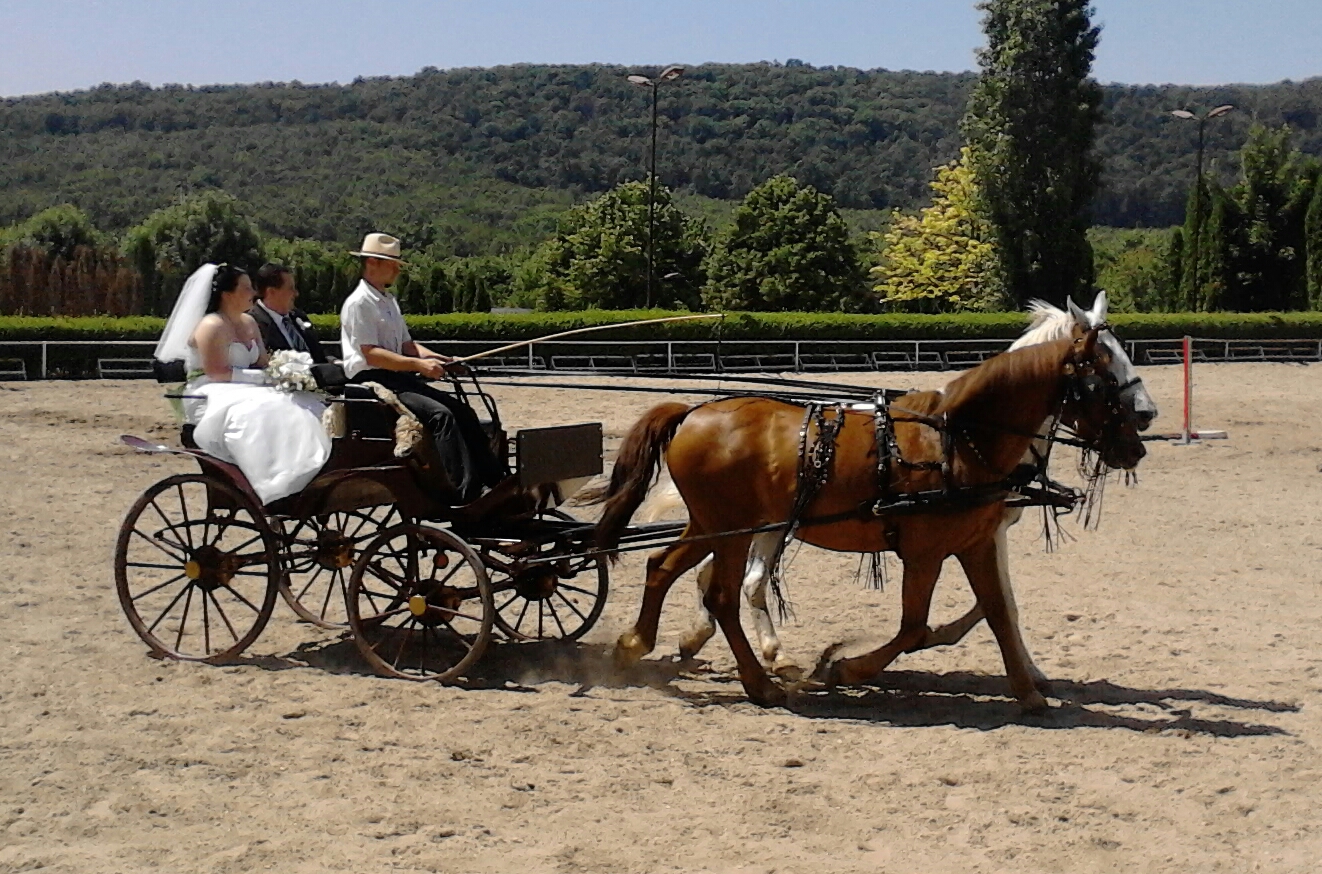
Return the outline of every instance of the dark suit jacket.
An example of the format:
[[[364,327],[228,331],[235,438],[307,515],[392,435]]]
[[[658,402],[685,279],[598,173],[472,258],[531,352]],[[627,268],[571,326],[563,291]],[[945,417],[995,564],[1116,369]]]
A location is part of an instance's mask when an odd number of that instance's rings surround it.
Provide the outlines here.
[[[264,346],[269,352],[291,348],[282,331],[269,314],[262,306],[255,304],[248,312],[256,321],[260,330]],[[296,307],[291,312],[296,330],[301,334],[315,363],[327,363],[328,358],[322,349],[321,344],[312,328],[303,328],[304,323],[309,323],[307,315]]]

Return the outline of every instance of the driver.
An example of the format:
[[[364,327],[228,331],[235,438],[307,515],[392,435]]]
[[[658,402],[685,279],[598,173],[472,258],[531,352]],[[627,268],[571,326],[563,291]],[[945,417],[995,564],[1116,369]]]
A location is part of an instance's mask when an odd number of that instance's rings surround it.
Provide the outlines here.
[[[353,382],[375,382],[394,392],[405,407],[414,413],[429,432],[446,475],[464,503],[470,502],[506,476],[505,465],[494,456],[487,436],[473,410],[461,400],[429,383],[448,372],[461,372],[463,365],[451,365],[453,358],[434,352],[412,339],[396,299],[388,290],[401,273],[401,240],[380,232],[366,235],[360,250],[352,253],[362,259],[362,279],[346,299],[341,312],[341,338],[346,376]]]

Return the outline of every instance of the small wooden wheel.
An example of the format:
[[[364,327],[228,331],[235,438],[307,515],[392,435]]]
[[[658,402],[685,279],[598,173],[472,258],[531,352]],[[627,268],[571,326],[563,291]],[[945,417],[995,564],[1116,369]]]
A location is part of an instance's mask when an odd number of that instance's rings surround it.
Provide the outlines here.
[[[407,679],[452,682],[464,677],[481,656],[491,637],[494,609],[491,589],[485,566],[470,546],[449,530],[404,523],[384,531],[363,549],[350,576],[348,603],[348,623],[360,652],[379,675]]]
[[[220,663],[234,658],[258,638],[273,611],[281,570],[277,543],[260,508],[229,483],[201,473],[168,477],[149,488],[130,509],[120,530],[115,553],[116,585],[120,603],[133,629],[155,654],[175,659]]]
[[[385,529],[405,521],[395,504],[383,505],[338,512],[302,519],[287,520],[284,527],[285,571],[281,578],[279,590],[285,601],[301,619],[323,628],[343,628],[348,626],[347,602],[348,581],[353,565],[367,543]]]
[[[531,565],[522,564],[519,557],[505,556],[495,549],[484,548],[482,554],[491,575],[496,604],[495,623],[504,634],[514,640],[578,640],[594,626],[603,611],[608,593],[609,576],[606,562],[599,557],[563,560]],[[542,553],[538,557],[554,557],[553,549]]]

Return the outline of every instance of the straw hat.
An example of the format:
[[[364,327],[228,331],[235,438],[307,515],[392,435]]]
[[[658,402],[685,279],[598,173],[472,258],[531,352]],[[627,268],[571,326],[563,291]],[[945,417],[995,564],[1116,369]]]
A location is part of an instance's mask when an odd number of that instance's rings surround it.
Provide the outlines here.
[[[401,243],[399,239],[383,233],[370,233],[365,236],[360,251],[352,252],[352,255],[390,260],[400,262]]]

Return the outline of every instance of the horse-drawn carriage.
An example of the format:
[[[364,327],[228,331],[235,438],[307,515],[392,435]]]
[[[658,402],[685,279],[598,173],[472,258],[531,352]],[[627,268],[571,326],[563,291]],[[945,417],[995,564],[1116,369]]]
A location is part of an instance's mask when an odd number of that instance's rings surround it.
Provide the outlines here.
[[[904,565],[902,630],[892,642],[867,655],[834,661],[830,647],[814,674],[828,684],[867,681],[901,653],[955,642],[985,616],[998,638],[1016,697],[1030,710],[1046,706],[1039,687],[1046,684],[1020,639],[1005,558],[1005,532],[1025,505],[1071,511],[1085,494],[1047,479],[1050,448],[1058,442],[1077,446],[1091,494],[1098,497],[1108,469],[1132,469],[1144,455],[1140,435],[1157,411],[1105,321],[1104,298],[1089,312],[1047,307],[1011,351],[974,368],[938,392],[903,392],[744,377],[780,391],[704,390],[738,397],[731,402],[657,405],[635,424],[621,446],[597,525],[577,521],[556,508],[568,484],[602,472],[600,425],[524,430],[508,442],[492,399],[477,383],[456,393],[485,407],[492,446],[512,457],[520,488],[513,504],[460,506],[425,456],[397,457],[387,407],[361,387],[342,386],[340,398],[348,423],[321,472],[305,490],[262,506],[238,469],[192,448],[177,450],[125,438],[141,451],[189,453],[201,472],[167,478],[148,489],[131,510],[118,539],[116,570],[120,600],[135,630],[156,654],[216,662],[237,656],[261,633],[279,592],[302,617],[320,625],[346,625],[363,656],[381,675],[448,681],[467,676],[497,628],[511,639],[579,638],[600,618],[608,585],[605,556],[626,549],[666,547],[651,557],[640,619],[616,643],[616,663],[627,667],[655,646],[660,607],[674,579],[712,557],[703,603],[723,628],[750,698],[768,704],[785,698],[755,656],[739,623],[739,581],[776,585],[775,568],[787,537],[839,551],[898,553]],[[945,558],[957,556],[979,601],[965,617],[935,630],[926,625],[931,592]],[[629,525],[664,460],[688,510],[688,523]],[[749,557],[755,537],[773,532],[777,548]]]
[[[386,676],[447,681],[463,677],[480,657],[496,629],[511,640],[578,639],[600,618],[608,588],[608,571],[600,556],[582,554],[593,530],[556,506],[577,486],[603,469],[601,424],[526,429],[507,440],[495,402],[473,376],[454,381],[455,392],[478,412],[494,450],[508,459],[519,484],[511,499],[484,511],[458,503],[440,468],[415,452],[397,458],[394,411],[365,386],[332,384],[330,403],[343,405],[343,435],[333,438],[330,460],[303,491],[263,505],[239,469],[196,448],[185,425],[178,450],[127,436],[123,442],[143,452],[187,455],[198,464],[198,472],[172,475],[147,488],[129,511],[116,541],[115,570],[119,600],[134,630],[159,657],[217,663],[234,659],[258,638],[270,618],[278,593],[303,620],[325,628],[346,628],[373,669]]]

